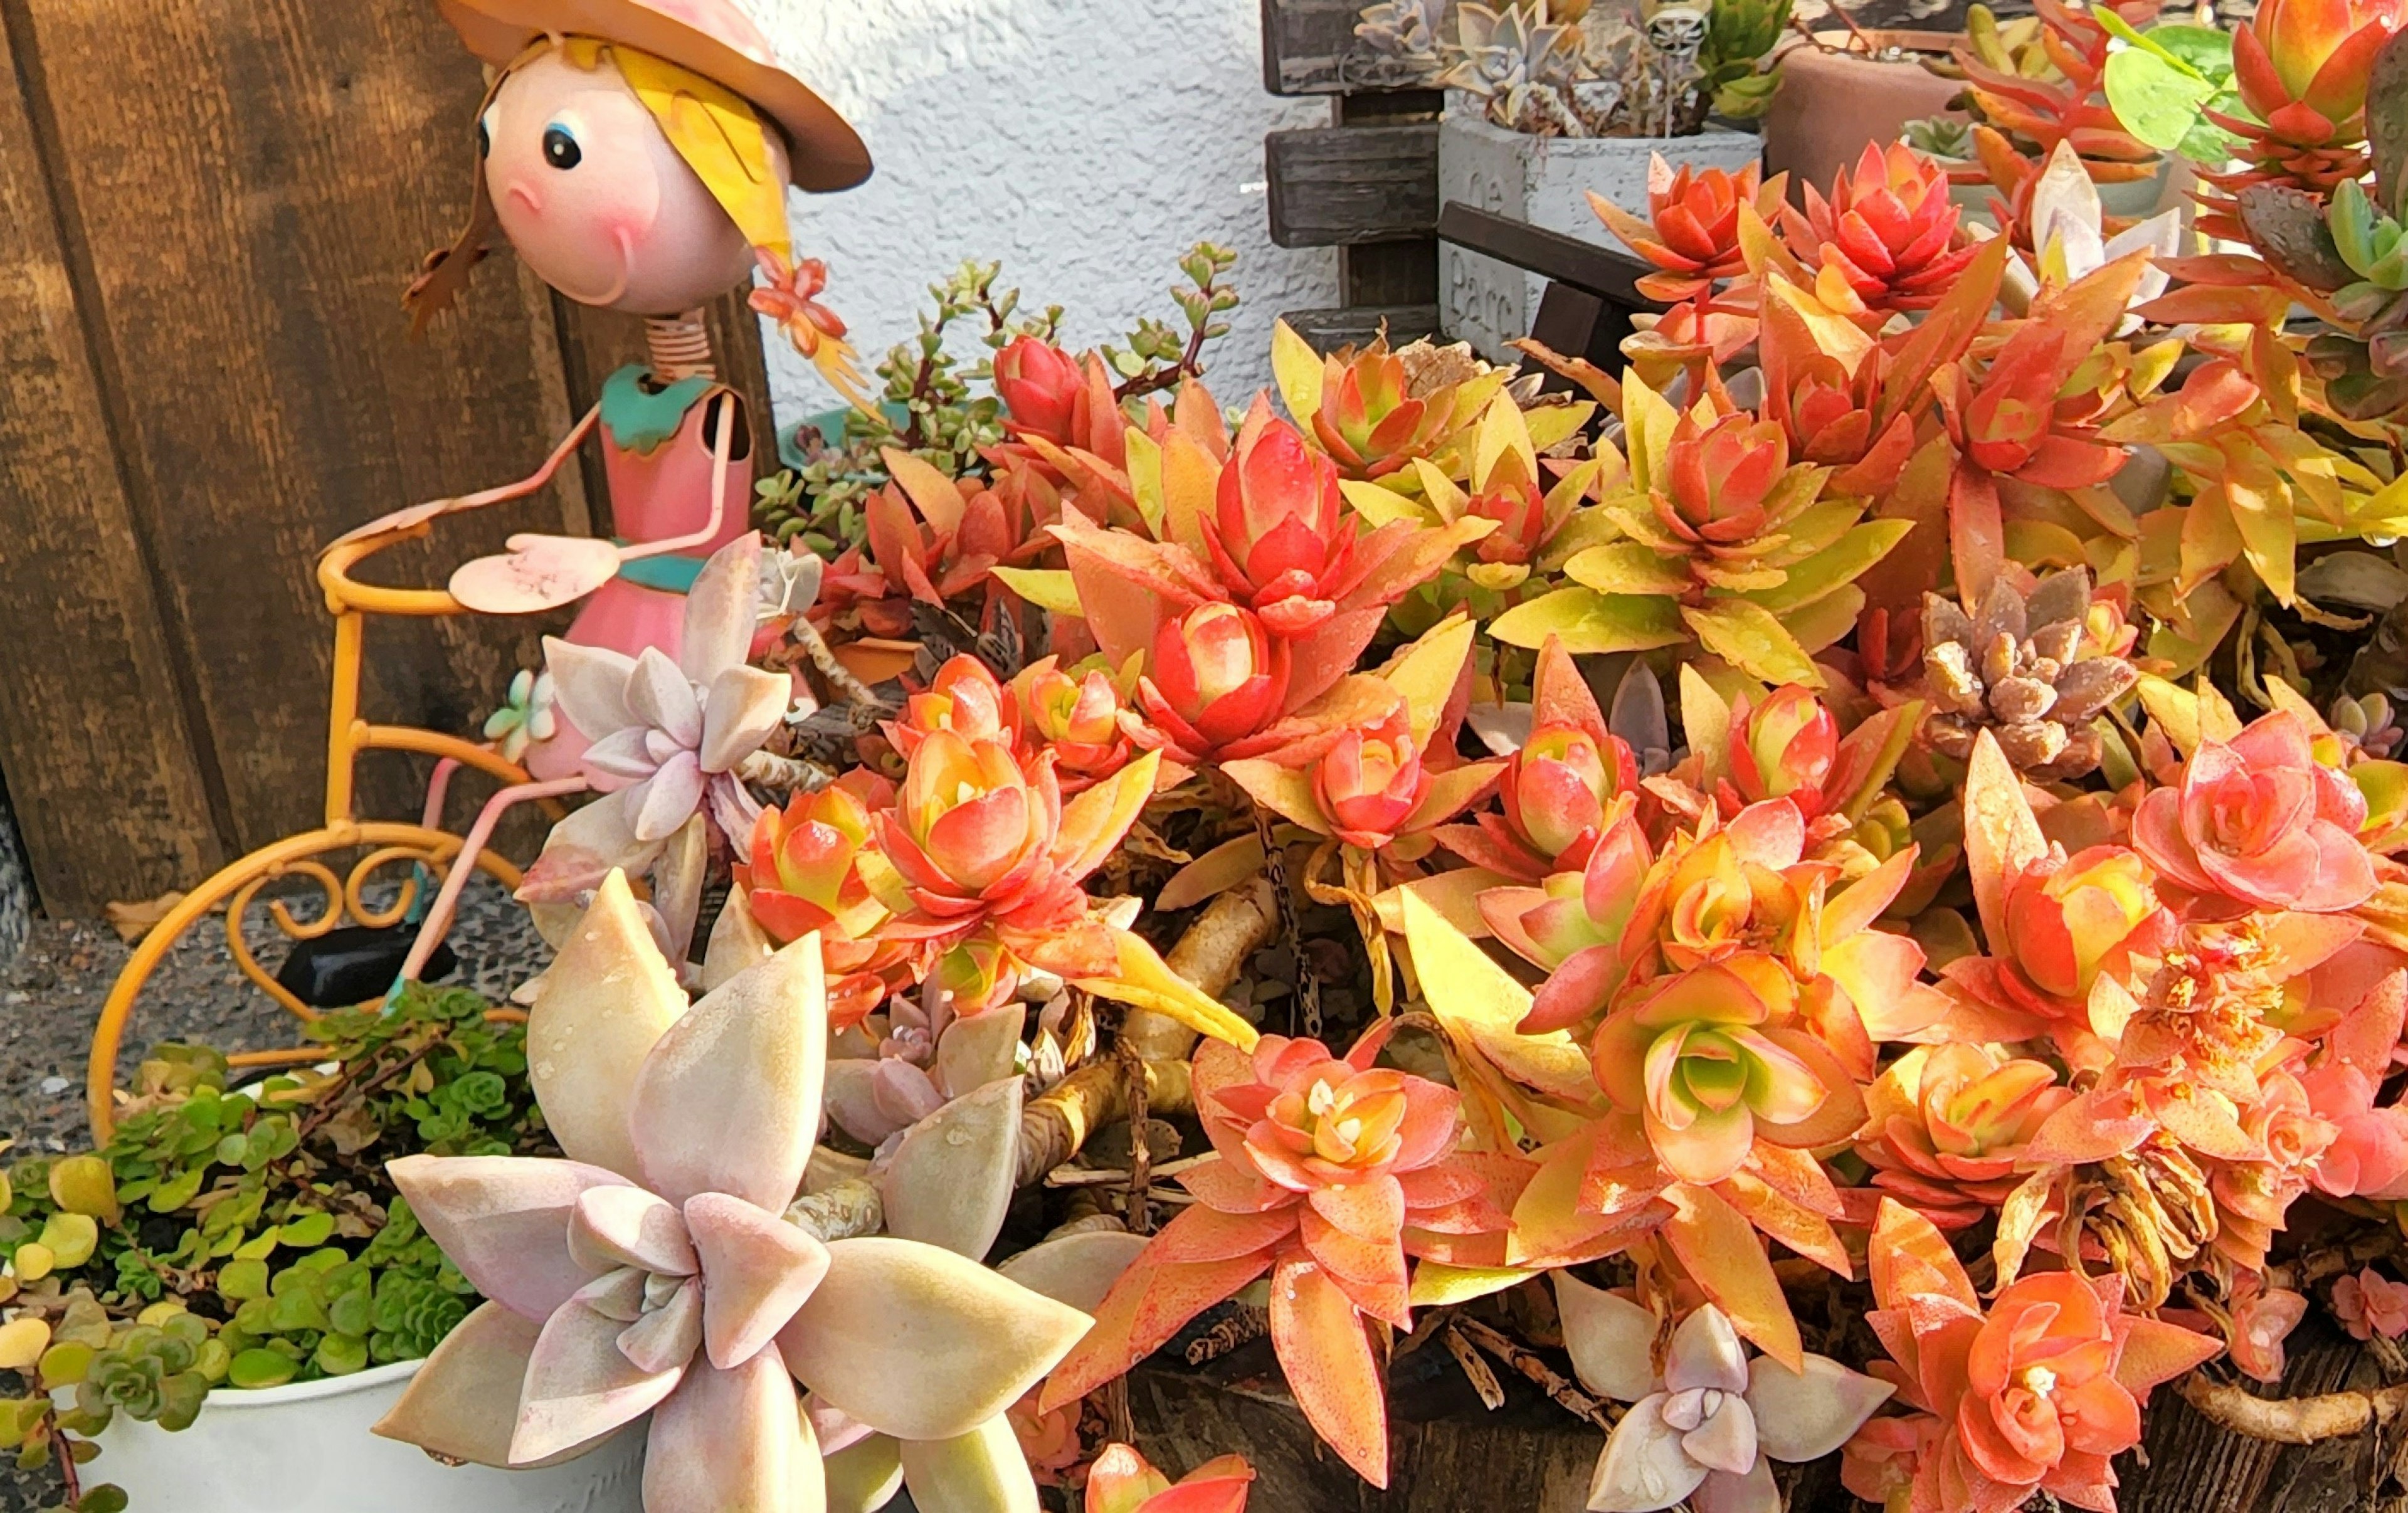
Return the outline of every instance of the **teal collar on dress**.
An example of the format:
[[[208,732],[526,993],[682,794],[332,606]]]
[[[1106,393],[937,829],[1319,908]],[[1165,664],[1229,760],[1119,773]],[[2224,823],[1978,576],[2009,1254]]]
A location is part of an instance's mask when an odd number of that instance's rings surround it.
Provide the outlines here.
[[[640,364],[631,364],[616,370],[604,381],[599,403],[602,423],[616,445],[638,454],[650,454],[677,435],[692,407],[715,386],[713,380],[705,377],[690,377],[654,392],[645,386],[651,370]]]
[[[643,588],[682,595],[689,594],[707,559],[674,553],[622,561],[617,576]],[[614,537],[617,545],[624,547],[633,544]]]

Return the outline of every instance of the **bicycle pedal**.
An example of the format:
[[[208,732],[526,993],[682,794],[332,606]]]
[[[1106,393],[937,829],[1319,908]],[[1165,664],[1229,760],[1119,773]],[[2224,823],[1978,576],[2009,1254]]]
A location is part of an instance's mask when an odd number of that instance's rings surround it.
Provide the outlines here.
[[[345,1008],[381,998],[397,978],[418,933],[412,924],[377,928],[355,926],[338,928],[321,937],[298,942],[278,971],[276,981],[308,1006],[320,1009]],[[456,971],[459,959],[448,944],[438,944],[421,975],[422,980],[438,981]]]

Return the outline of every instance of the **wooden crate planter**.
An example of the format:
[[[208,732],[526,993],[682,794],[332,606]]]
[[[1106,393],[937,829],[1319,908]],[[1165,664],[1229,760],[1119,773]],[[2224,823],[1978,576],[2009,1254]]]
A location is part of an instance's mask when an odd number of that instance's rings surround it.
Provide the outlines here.
[[[1437,136],[1440,97],[1359,46],[1354,34],[1360,0],[1262,0],[1265,88],[1276,95],[1327,95],[1332,103],[1332,126],[1273,133],[1265,144],[1272,238],[1279,247],[1339,249],[1342,299],[1338,307],[1287,312],[1284,318],[1313,344],[1326,349],[1368,342],[1384,328],[1398,342],[1432,335],[1439,329],[1436,222],[1439,208]]]
[[[1501,128],[1485,120],[1475,98],[1455,95],[1439,131],[1439,180],[1442,200],[1617,251],[1621,245],[1591,209],[1586,196],[1593,192],[1642,218],[1647,214],[1647,183],[1651,162],[1658,154],[1676,165],[1737,169],[1757,161],[1763,143],[1753,135],[1717,129],[1682,137],[1539,137]],[[1495,363],[1519,360],[1506,343],[1530,332],[1545,293],[1545,278],[1451,242],[1440,250],[1441,326]]]

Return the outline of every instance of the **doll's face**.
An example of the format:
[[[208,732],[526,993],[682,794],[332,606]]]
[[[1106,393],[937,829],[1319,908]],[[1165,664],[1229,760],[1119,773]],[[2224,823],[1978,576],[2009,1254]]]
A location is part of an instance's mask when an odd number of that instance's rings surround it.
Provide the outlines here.
[[[552,287],[580,304],[651,316],[681,315],[748,279],[754,257],[744,236],[678,153],[608,57],[594,70],[580,68],[555,50],[518,67],[506,79],[480,125],[479,141],[489,190],[502,228],[523,259]],[[787,171],[783,145],[770,133],[773,167],[782,182]]]

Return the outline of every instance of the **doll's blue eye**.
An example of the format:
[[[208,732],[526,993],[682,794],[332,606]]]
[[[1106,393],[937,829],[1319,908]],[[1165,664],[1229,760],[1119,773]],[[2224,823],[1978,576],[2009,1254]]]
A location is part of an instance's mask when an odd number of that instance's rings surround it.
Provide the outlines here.
[[[567,128],[559,124],[552,124],[546,129],[543,138],[543,150],[546,161],[556,169],[566,171],[573,169],[581,162],[582,151],[575,137]]]

